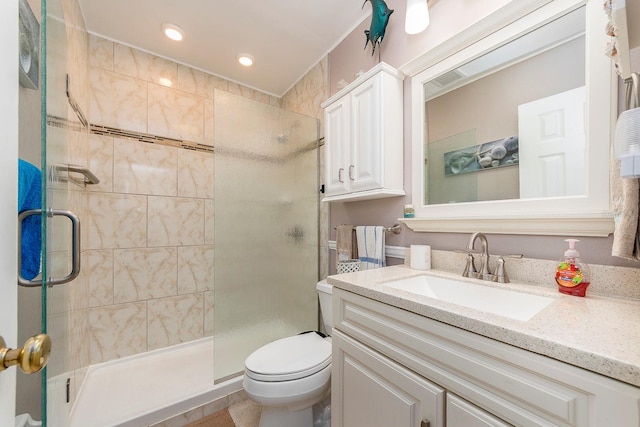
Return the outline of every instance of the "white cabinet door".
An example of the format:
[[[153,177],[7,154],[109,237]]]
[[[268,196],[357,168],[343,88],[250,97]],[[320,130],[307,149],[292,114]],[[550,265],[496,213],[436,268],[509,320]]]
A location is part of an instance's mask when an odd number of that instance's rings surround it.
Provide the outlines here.
[[[322,106],[325,110],[325,201],[338,201],[361,200],[405,195],[404,189],[403,158],[403,74],[384,63],[380,63],[358,79],[324,102]]]
[[[331,423],[333,427],[365,427],[378,426],[409,427],[444,427],[444,390],[391,360],[334,329],[332,337],[333,352],[332,369],[332,418]]]
[[[349,181],[350,137],[350,98],[346,96],[326,108],[325,113],[325,137],[326,141],[325,148],[325,196],[347,194],[350,190]]]
[[[382,114],[382,101],[381,96],[383,80],[383,74],[379,74],[354,89],[351,95],[352,138],[351,155],[351,163],[349,167],[349,177],[351,181],[351,191],[363,191],[383,187],[383,135],[382,130],[384,118]]]

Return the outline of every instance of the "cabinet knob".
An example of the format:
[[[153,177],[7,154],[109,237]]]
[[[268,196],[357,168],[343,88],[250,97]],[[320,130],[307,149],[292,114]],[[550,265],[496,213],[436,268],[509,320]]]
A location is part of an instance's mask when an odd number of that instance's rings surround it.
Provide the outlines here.
[[[338,180],[340,183],[344,183],[342,176],[344,170],[345,169],[341,168],[339,170],[338,176]]]
[[[353,172],[355,167],[353,166],[355,165],[350,165],[349,168],[349,176],[350,180],[354,180]]]
[[[430,423],[428,419],[425,419],[421,421],[421,427],[430,427]]]

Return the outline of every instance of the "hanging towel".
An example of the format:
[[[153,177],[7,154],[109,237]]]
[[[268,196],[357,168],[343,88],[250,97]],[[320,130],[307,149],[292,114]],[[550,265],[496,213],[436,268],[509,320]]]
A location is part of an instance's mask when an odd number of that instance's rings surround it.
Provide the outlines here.
[[[24,219],[22,223],[21,236],[21,276],[29,281],[34,278],[40,273],[41,245],[41,220],[40,215],[33,215]],[[40,169],[33,165],[19,158],[18,201],[18,212],[21,213],[26,210],[37,209],[41,209],[41,195],[42,177]]]
[[[640,260],[640,180],[635,178],[620,178],[620,162],[616,157],[612,147],[610,155],[610,176],[614,221],[614,232],[612,250],[612,256],[618,257],[629,260]],[[640,100],[638,96],[639,77],[637,73],[632,73],[632,79],[626,83],[626,93],[625,106],[627,110],[640,107]]]
[[[386,265],[385,250],[385,236],[384,227],[380,226],[357,226],[356,231],[358,251],[360,261],[360,270],[365,270],[383,267]]]
[[[337,225],[336,240],[336,262],[349,260],[358,258],[358,251],[356,235],[356,231],[353,225]]]
[[[612,248],[612,256],[618,257],[629,260],[640,260],[640,219],[639,215],[640,207],[640,188],[638,179],[630,178],[620,178],[619,173],[619,162],[613,156],[611,172],[613,209],[614,217],[614,236]]]

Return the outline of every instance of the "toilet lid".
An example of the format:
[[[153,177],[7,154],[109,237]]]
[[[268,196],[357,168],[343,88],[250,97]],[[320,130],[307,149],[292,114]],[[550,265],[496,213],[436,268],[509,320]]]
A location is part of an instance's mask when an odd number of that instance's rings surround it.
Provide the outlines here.
[[[245,361],[246,374],[252,378],[264,381],[286,381],[305,377],[313,374],[328,366],[331,361],[331,342],[315,333],[307,333],[277,340],[266,345],[253,352]]]

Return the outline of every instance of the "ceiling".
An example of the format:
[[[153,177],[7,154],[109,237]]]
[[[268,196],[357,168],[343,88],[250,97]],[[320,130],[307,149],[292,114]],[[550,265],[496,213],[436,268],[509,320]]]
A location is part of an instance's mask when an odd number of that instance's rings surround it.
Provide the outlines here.
[[[371,6],[365,5],[359,0],[173,0],[78,0],[89,32],[196,68],[279,97],[287,91],[371,13]],[[185,36],[181,42],[174,42],[165,37],[161,30],[161,23],[176,24],[184,30]],[[238,64],[236,56],[241,53],[250,53],[255,59],[254,66],[247,68]]]

